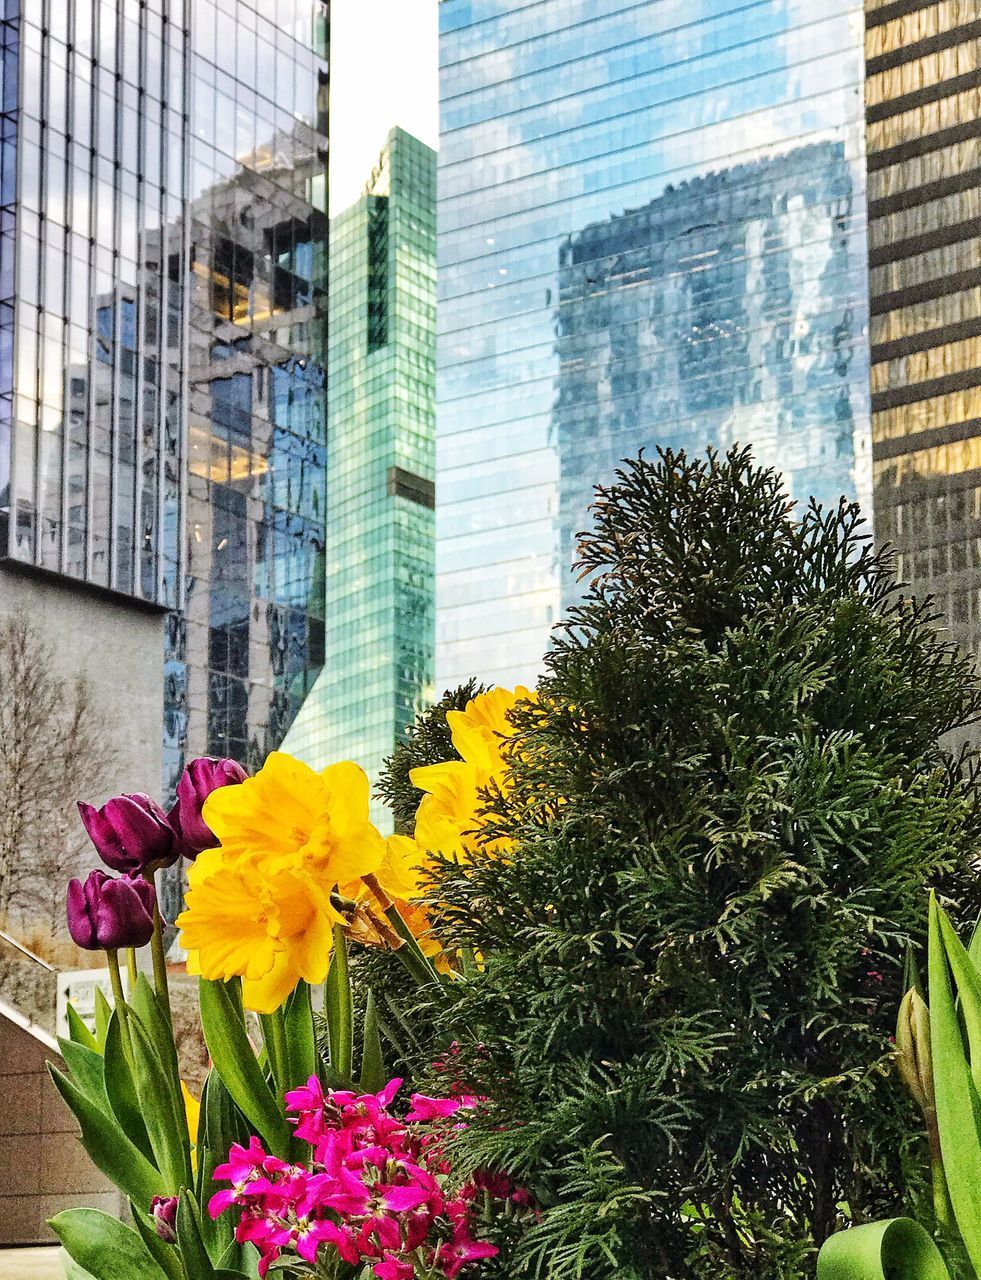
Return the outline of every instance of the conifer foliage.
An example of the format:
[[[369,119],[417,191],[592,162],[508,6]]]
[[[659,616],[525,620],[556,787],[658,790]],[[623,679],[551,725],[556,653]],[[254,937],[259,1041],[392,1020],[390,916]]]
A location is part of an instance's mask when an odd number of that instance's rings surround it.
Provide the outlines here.
[[[440,930],[483,960],[432,1012],[469,1088],[494,1099],[488,1118],[459,1135],[460,1150],[476,1165],[500,1167],[531,1187],[543,1212],[520,1246],[511,1273],[594,1280],[699,1277],[796,1277],[812,1273],[815,1246],[846,1221],[902,1209],[919,1126],[892,1077],[891,1041],[906,951],[922,946],[927,885],[964,921],[981,907],[975,864],[981,833],[981,808],[972,756],[945,748],[946,735],[978,718],[981,700],[969,663],[938,637],[929,607],[912,603],[894,581],[892,557],[870,549],[857,507],[794,509],[775,475],[738,450],[695,460],[672,452],[627,464],[594,507],[595,526],[580,547],[589,587],[549,654],[538,705],[518,710],[511,792],[487,799],[498,829],[516,841],[510,856],[441,864],[433,897],[444,904]]]

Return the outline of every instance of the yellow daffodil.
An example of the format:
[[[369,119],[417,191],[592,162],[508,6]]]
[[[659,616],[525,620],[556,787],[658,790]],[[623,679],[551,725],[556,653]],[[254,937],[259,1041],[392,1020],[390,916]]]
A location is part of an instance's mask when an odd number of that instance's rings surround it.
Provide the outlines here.
[[[330,903],[331,886],[318,882],[306,872],[277,865],[277,859],[257,857],[224,864],[201,855],[190,871],[186,908],[176,922],[182,931],[182,944],[189,952],[188,969],[210,979],[243,978],[243,1004],[258,1012],[272,1012],[285,1000],[301,977],[313,985],[322,982],[327,974],[333,938],[333,925],[343,919]]]
[[[186,909],[177,920],[188,955],[188,969],[209,979],[243,978],[243,1004],[258,1012],[273,1012],[302,978],[314,985],[323,981],[329,968],[334,926],[345,920],[330,899],[333,892],[352,899],[364,892],[361,877],[378,872],[386,853],[385,842],[368,817],[368,781],[362,770],[346,761],[318,773],[299,761],[277,751],[252,779],[210,793],[202,814],[221,845],[199,855],[190,870]]]
[[[506,716],[519,700],[533,700],[536,695],[519,685],[514,691],[496,688],[471,700],[463,711],[448,712],[447,719],[453,744],[462,759],[415,768],[409,773],[412,784],[426,793],[421,802],[416,816],[415,839],[422,849],[466,860],[482,844],[479,832],[482,822],[479,812],[483,804],[483,792],[495,788],[506,794],[510,786],[509,771],[504,752],[507,740],[515,733]],[[498,840],[482,846],[489,852],[505,853],[510,842]]]

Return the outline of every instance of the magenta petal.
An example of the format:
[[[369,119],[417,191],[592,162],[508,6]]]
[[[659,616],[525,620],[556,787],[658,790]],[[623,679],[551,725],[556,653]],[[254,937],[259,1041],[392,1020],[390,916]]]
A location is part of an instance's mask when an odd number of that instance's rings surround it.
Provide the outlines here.
[[[416,1208],[428,1199],[428,1192],[422,1187],[410,1184],[411,1185],[382,1187],[382,1195],[387,1207],[395,1212],[403,1212]]]
[[[90,950],[100,949],[96,938],[94,922],[90,916],[87,909],[85,889],[81,881],[72,878],[69,883],[67,893],[67,918],[70,935],[77,946]]]

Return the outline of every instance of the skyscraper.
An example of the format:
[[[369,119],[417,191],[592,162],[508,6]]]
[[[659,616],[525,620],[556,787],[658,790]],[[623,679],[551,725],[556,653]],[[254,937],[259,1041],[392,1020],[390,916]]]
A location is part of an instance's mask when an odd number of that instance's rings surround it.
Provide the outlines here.
[[[877,537],[900,550],[900,573],[917,594],[934,594],[956,640],[981,661],[981,206],[981,37],[976,4],[885,5],[868,0],[866,13],[868,186],[874,482]]]
[[[762,461],[787,464],[795,497],[869,496],[870,467],[861,3],[856,0],[763,0],[745,7],[699,0],[506,3],[442,0],[437,381],[437,687],[475,675],[507,684],[534,676],[568,590],[571,533],[585,526],[584,496],[591,483],[608,479],[612,461],[645,445],[755,443]]]
[[[360,200],[332,220],[330,240],[329,377],[329,459],[327,489],[326,665],[287,736],[286,747],[319,769],[339,759],[356,759],[374,779],[407,727],[432,696],[434,628],[435,153],[401,128],[392,129]]]
[[[324,0],[194,0],[190,17],[191,118],[189,199],[183,222],[188,263],[186,573],[183,607],[168,616],[166,642],[164,789],[172,789],[189,754],[231,754],[255,768],[279,744],[323,663],[325,541],[328,9]]]
[[[280,741],[323,664],[325,534],[328,7],[326,0],[92,0],[28,5],[2,0],[0,30],[3,106],[0,136],[0,615],[18,607],[32,615],[56,650],[59,671],[70,674],[84,663],[125,752],[118,785],[169,795],[189,754],[230,753],[254,766]]]

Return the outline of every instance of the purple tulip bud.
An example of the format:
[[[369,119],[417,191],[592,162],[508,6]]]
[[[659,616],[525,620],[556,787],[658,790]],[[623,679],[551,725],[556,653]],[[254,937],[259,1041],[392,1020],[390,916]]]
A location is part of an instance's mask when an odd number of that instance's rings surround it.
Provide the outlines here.
[[[205,800],[214,791],[225,786],[240,784],[248,775],[234,759],[203,757],[191,761],[185,769],[176,789],[177,800],[169,814],[169,821],[178,838],[182,854],[192,860],[203,850],[215,847],[220,843],[201,816]]]
[[[173,1243],[176,1239],[176,1220],[178,1204],[178,1196],[165,1197],[154,1195],[151,1201],[151,1215],[154,1221],[156,1233],[160,1239],[168,1243]]]
[[[153,864],[172,864],[179,856],[173,830],[161,808],[147,795],[137,793],[114,797],[99,809],[84,802],[77,802],[82,821],[101,859],[112,869],[130,875],[140,873]]]
[[[84,883],[76,879],[69,881],[67,897],[67,918],[71,937],[78,946],[88,950],[115,950],[126,947],[140,947],[149,942],[154,930],[153,914],[156,898],[154,886],[147,880],[124,875],[115,879],[96,869],[91,872]]]

